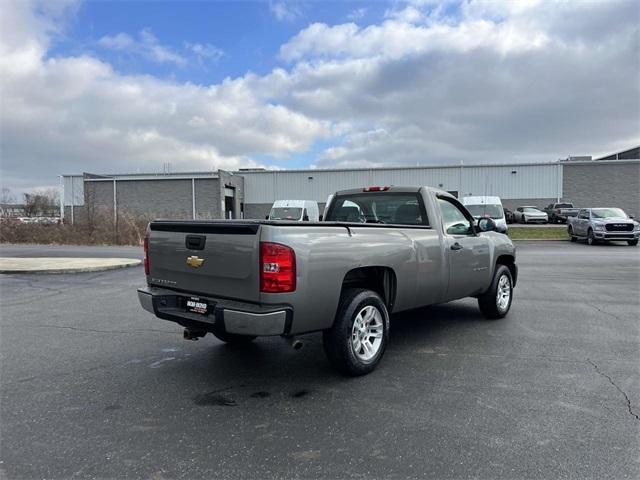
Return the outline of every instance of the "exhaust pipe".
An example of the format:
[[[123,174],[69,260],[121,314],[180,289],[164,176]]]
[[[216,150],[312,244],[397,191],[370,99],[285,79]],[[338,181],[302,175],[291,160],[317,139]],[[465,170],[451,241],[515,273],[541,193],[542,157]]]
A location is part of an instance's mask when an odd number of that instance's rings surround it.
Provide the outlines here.
[[[298,350],[302,349],[304,345],[303,341],[299,339],[294,337],[287,338],[290,345],[294,350]]]
[[[197,341],[199,337],[203,337],[205,336],[207,332],[203,330],[194,330],[189,328],[185,328],[183,332],[183,337],[186,341],[187,340]]]

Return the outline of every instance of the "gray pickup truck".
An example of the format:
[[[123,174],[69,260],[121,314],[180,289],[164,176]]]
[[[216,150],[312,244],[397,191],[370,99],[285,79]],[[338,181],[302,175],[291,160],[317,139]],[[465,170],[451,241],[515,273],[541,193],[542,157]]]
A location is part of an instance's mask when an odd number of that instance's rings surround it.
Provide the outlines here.
[[[183,325],[185,339],[196,339],[209,332],[227,343],[250,342],[258,336],[283,336],[299,347],[298,335],[322,330],[325,353],[334,366],[350,375],[362,375],[371,372],[381,359],[388,341],[390,313],[476,296],[481,311],[487,318],[502,318],[509,312],[517,277],[515,248],[507,236],[495,232],[495,223],[489,218],[475,219],[456,198],[443,191],[425,187],[370,187],[338,192],[332,196],[323,222],[299,222],[256,220],[192,221],[157,220],[150,223],[145,241],[145,268],[147,287],[137,290],[143,308],[161,318]]]
[[[547,214],[549,223],[567,223],[568,218],[577,216],[579,209],[574,207],[572,203],[565,202],[563,203],[552,203],[547,206],[544,210]]]
[[[640,224],[627,215],[621,208],[587,208],[580,209],[577,216],[568,218],[568,234],[572,243],[583,238],[590,246],[600,241],[625,241],[631,246],[636,246],[640,237]]]

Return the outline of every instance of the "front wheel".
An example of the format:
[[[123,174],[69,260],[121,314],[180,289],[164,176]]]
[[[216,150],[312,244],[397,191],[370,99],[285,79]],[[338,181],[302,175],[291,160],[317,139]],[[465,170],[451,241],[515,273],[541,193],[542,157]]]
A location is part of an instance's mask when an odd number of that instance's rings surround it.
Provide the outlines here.
[[[478,304],[481,311],[487,319],[497,319],[505,317],[509,311],[513,297],[513,282],[511,273],[506,265],[498,265],[496,269],[492,283],[489,289],[483,294],[478,297]]]
[[[628,240],[627,242],[629,246],[637,246],[638,244],[638,239],[633,239],[635,240]]]
[[[386,307],[380,296],[371,290],[356,288],[343,290],[333,328],[323,331],[323,344],[326,355],[333,366],[344,373],[353,376],[358,376],[367,374],[374,370],[384,354],[388,340],[389,332],[389,315]]]
[[[587,244],[589,245],[593,245],[597,242],[596,241],[593,231],[590,229],[589,229],[587,237]]]

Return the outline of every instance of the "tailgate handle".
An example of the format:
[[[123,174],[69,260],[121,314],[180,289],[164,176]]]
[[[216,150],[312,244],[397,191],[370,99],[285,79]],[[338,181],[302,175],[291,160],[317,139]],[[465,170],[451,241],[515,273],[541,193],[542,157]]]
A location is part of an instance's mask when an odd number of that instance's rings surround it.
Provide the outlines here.
[[[186,248],[190,250],[203,250],[205,246],[206,241],[206,237],[202,235],[187,235],[185,242]]]

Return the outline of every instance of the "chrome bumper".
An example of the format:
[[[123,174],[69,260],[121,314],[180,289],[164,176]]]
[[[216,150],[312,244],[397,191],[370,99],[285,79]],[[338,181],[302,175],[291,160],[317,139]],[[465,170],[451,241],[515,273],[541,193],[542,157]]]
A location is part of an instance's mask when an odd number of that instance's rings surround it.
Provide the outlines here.
[[[207,315],[194,314],[178,307],[178,298],[190,298],[191,295],[178,293],[170,290],[147,287],[138,289],[138,297],[142,308],[160,318],[178,323],[184,326],[193,326],[194,324],[206,330],[220,330],[230,333],[257,336],[270,336],[286,334],[290,327],[291,310],[286,308],[261,311],[259,306],[251,305],[254,311],[240,310],[231,308],[222,300],[203,297],[214,306],[213,311]],[[233,302],[237,306],[237,302]]]

